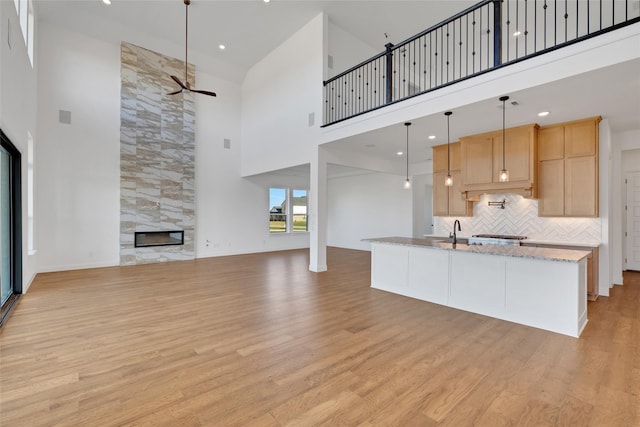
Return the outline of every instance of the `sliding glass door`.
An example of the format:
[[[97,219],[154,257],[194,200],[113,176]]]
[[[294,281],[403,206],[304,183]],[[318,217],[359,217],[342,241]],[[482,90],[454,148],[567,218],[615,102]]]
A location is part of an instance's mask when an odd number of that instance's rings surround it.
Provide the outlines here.
[[[0,147],[0,179],[1,183],[0,190],[0,289],[1,287],[0,298],[1,303],[3,306],[13,292],[13,287],[11,281],[11,221],[12,217],[11,212],[11,190],[10,155],[4,147]]]
[[[0,129],[0,260],[0,326],[3,325],[22,291],[22,266],[21,199],[21,154]]]

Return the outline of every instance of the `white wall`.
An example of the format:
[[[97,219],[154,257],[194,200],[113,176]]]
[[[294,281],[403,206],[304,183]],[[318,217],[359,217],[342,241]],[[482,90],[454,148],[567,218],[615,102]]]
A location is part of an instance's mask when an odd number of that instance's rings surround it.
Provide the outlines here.
[[[248,71],[242,86],[242,175],[247,176],[298,165],[309,163],[312,151],[317,145],[318,130],[322,120],[322,93],[324,30],[324,16],[320,13],[305,26]],[[315,117],[313,126],[309,126],[309,113]]]
[[[294,186],[298,188],[308,188],[308,179],[301,182],[293,177],[257,176],[250,179],[242,178],[240,173],[241,151],[240,113],[241,109],[240,85],[200,72],[197,77],[198,86],[215,90],[218,96],[214,99],[207,97],[197,97],[196,105],[196,257],[204,257],[309,247],[308,233],[270,236],[269,231],[269,186]],[[224,149],[224,139],[229,139],[230,149]]]
[[[43,136],[37,149],[36,179],[40,186],[38,193],[36,219],[38,229],[39,271],[52,271],[119,264],[119,242],[120,64],[120,46],[63,29],[46,22],[41,22],[40,77],[38,134]],[[240,121],[240,84],[197,70],[197,87],[217,91],[217,98],[196,97],[196,257],[202,257],[284,249],[308,247],[308,234],[272,237],[268,232],[268,188],[271,180],[249,180],[241,178],[240,169],[241,138]],[[72,111],[72,124],[68,125],[57,122],[59,109]],[[224,139],[230,139],[231,149],[224,149]],[[287,185],[291,178],[281,180],[278,185]]]
[[[377,49],[363,42],[344,29],[335,24],[329,18],[328,33],[328,54],[333,58],[333,67],[328,69],[326,79],[330,78],[345,71],[350,68],[378,54],[384,50],[384,46],[381,46]]]
[[[328,179],[328,229],[327,244],[331,246],[363,250],[370,250],[370,244],[360,240],[368,238],[391,236],[412,236],[412,191],[403,189],[404,177],[395,175],[372,172],[353,176],[336,177]]]
[[[120,46],[92,39],[40,21],[39,48],[38,136],[36,176],[38,191],[36,215],[39,271],[60,270],[119,264],[119,202],[120,82]],[[71,124],[59,123],[59,110],[71,111]]]
[[[23,292],[27,290],[36,272],[36,253],[28,253],[27,216],[27,148],[28,132],[32,135],[35,144],[39,143],[36,123],[37,117],[36,105],[37,73],[31,66],[24,41],[13,1],[0,1],[0,10],[0,127],[7,136],[21,153],[22,183],[22,200]],[[8,36],[12,41],[9,49]]]

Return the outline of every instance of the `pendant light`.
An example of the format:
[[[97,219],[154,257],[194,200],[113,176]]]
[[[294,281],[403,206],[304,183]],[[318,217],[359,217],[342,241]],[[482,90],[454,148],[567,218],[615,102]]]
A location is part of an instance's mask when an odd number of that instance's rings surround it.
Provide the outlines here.
[[[445,186],[453,186],[453,181],[452,179],[450,165],[451,167],[450,141],[450,117],[453,113],[450,111],[443,113],[447,118],[447,154],[448,164],[447,175],[445,181]]]
[[[502,164],[502,170],[500,171],[499,180],[501,182],[509,182],[509,173],[505,165],[505,125],[506,103],[510,96],[503,96],[498,99],[503,102],[503,114],[502,137],[502,155],[503,159]]]
[[[411,124],[411,122],[406,122],[404,124],[406,128],[406,179],[404,184],[404,188],[406,189],[410,189],[411,187],[411,183],[409,177],[409,127]]]

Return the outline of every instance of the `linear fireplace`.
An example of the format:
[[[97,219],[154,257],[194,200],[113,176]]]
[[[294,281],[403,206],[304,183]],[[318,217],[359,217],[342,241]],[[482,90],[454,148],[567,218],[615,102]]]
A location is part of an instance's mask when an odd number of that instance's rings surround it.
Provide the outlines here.
[[[178,230],[176,231],[151,231],[135,232],[135,242],[134,240],[135,247],[167,246],[172,245],[184,245],[184,230]]]

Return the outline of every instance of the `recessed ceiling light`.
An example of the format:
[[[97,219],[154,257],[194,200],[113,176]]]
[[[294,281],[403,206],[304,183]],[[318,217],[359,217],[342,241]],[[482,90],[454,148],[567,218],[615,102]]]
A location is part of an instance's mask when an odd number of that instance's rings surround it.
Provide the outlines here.
[[[102,0],[104,4],[109,5],[111,4],[111,0]]]
[[[429,135],[428,138],[429,140],[433,140],[437,138],[436,137],[435,135]]]
[[[518,36],[522,34],[521,31],[517,31],[512,34],[517,37]]]
[[[404,153],[402,151],[398,151],[396,154],[399,156],[402,156]]]
[[[540,117],[544,117],[550,114],[550,112],[548,111],[542,111],[544,112],[539,112],[538,115]]]
[[[219,47],[220,50],[225,50],[226,46],[222,44],[220,44]]]
[[[269,0],[262,0],[266,3],[269,3],[271,1]]]

